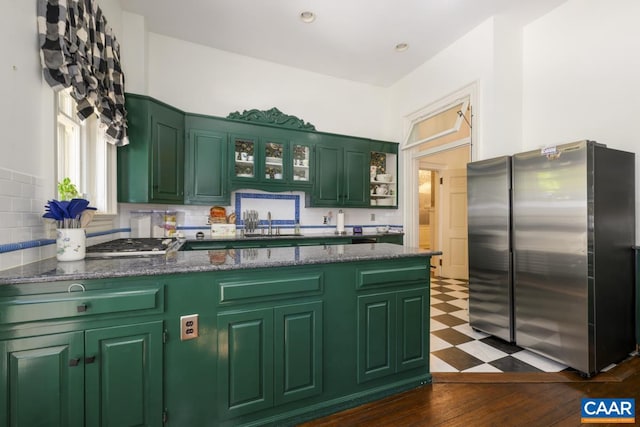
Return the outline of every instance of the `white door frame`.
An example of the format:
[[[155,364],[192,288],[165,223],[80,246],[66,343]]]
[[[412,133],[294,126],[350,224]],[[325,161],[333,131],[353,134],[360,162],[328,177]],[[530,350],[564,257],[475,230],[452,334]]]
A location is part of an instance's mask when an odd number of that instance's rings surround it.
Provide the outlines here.
[[[404,245],[411,247],[419,247],[419,225],[418,176],[420,158],[426,155],[447,150],[460,145],[471,143],[471,159],[476,158],[476,145],[473,141],[478,141],[477,137],[479,118],[479,111],[477,99],[478,87],[478,82],[476,81],[405,117],[404,141],[401,147],[403,171],[402,176],[402,187],[404,191],[403,203]],[[436,114],[465,98],[469,99],[472,110],[471,122],[473,125],[471,129],[471,137],[421,152],[416,144],[407,143],[407,139],[415,122]],[[432,248],[433,251],[439,248]]]

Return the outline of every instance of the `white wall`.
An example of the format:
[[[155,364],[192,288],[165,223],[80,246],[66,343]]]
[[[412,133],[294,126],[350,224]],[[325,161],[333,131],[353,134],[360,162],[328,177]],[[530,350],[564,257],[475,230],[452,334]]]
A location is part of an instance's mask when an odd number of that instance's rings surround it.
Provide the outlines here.
[[[634,151],[639,148],[636,124],[640,114],[640,24],[640,3],[636,0],[617,0],[613,2],[604,2],[596,0],[571,0],[550,14],[527,26],[524,31],[524,85],[523,130],[525,147],[530,148],[587,138],[594,139],[613,147]]]
[[[379,124],[385,120],[386,89],[330,77],[257,59],[250,58],[152,33],[148,34],[148,94],[188,112],[226,117],[231,112],[254,108],[262,110],[275,107],[287,114],[291,114],[315,125],[318,131],[338,133],[381,139],[388,137]]]
[[[636,121],[640,116],[640,25],[640,3],[636,0],[618,0],[611,2],[592,0],[570,0],[556,10],[525,27],[523,34],[524,69],[523,90],[523,145],[527,149],[585,139],[595,140],[610,147],[636,153],[636,241],[640,241],[640,146]]]

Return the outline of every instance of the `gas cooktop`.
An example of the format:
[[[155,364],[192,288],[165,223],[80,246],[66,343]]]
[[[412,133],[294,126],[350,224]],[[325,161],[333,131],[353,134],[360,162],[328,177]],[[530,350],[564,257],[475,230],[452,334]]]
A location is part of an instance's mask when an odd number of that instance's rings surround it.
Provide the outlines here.
[[[169,250],[176,250],[180,245],[177,240],[169,238],[121,238],[87,247],[86,253],[86,257],[101,257],[144,256],[149,256],[166,254]]]

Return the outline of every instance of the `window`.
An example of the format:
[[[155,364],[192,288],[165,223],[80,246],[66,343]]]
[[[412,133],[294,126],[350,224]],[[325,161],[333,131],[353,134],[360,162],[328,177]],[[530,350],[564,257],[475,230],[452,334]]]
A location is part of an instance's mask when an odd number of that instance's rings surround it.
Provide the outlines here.
[[[103,214],[115,215],[117,211],[116,190],[116,147],[105,140],[100,125],[99,119],[94,115],[84,121],[80,121],[76,114],[76,102],[70,95],[70,88],[56,93],[57,155],[56,177],[58,182],[68,176],[88,201],[98,209],[97,214]]]
[[[460,126],[466,121],[468,121],[471,114],[469,98],[465,98],[454,102],[424,116],[417,117],[412,120],[411,130],[405,142],[405,148],[424,144],[429,147],[434,147],[447,144],[461,139],[470,137],[470,126]]]

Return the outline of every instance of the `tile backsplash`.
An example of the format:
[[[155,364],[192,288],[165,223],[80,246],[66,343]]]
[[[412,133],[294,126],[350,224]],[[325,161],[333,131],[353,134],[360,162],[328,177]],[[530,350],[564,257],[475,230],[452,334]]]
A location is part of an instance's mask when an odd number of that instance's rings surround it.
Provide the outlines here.
[[[267,218],[267,213],[271,211],[274,224],[286,228],[293,228],[297,219],[301,227],[303,233],[307,234],[327,232],[335,230],[339,208],[304,208],[305,198],[304,192],[289,192],[271,193],[255,190],[239,190],[231,194],[231,205],[225,207],[228,215],[235,212],[238,219],[242,220],[242,212],[248,209],[257,210],[260,215],[261,225]],[[143,210],[175,210],[178,214],[178,227],[187,237],[198,230],[206,230],[210,206],[182,205],[184,206],[166,205],[134,204],[119,204],[119,226],[124,229],[129,227],[132,212]],[[350,209],[344,208],[346,229],[350,232],[350,227],[357,225],[365,227],[375,227],[381,225],[400,226],[402,222],[401,212],[396,209]],[[325,216],[329,222],[324,223]]]
[[[40,246],[40,242],[47,239],[47,226],[42,217],[47,198],[45,194],[43,180],[39,177],[16,172],[11,170],[0,168],[0,247],[14,249],[15,245],[21,249],[0,252],[0,270],[54,256],[55,252],[53,245]]]
[[[45,187],[44,181],[41,177],[29,175],[6,169],[0,167],[0,270],[11,268],[56,256],[55,235],[55,226],[49,221],[42,218],[47,200],[52,197],[52,190]],[[110,218],[100,219],[95,218],[89,231],[94,231],[87,243],[93,244],[123,236],[121,230],[113,228],[114,221]]]

